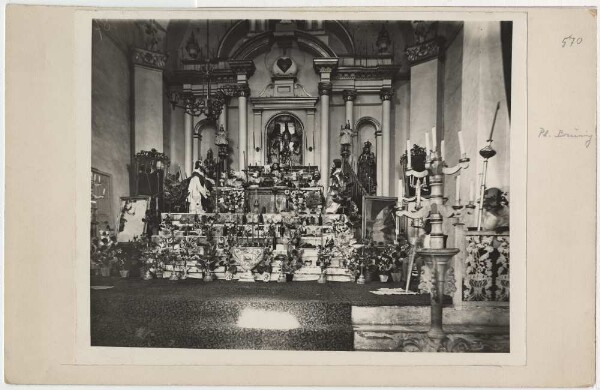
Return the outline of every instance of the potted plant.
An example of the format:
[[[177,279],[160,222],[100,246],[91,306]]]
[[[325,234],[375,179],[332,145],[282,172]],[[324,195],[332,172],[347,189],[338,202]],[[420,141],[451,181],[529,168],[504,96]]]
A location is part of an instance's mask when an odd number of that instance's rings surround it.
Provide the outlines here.
[[[323,246],[319,245],[318,248],[317,262],[316,265],[320,267],[321,271],[318,281],[318,283],[327,283],[326,274],[326,270],[331,264],[333,257],[334,242],[329,238]]]
[[[379,279],[382,282],[387,282],[389,278],[389,275],[393,267],[393,259],[390,254],[385,251],[379,255],[377,259],[377,264]]]
[[[100,268],[101,275],[104,277],[110,276],[112,267],[118,260],[118,257],[122,255],[121,249],[117,247],[116,237],[108,230],[100,231],[100,238],[92,240],[91,247],[91,262]]]
[[[295,272],[301,268],[303,264],[301,258],[301,250],[295,249],[288,250],[288,254],[282,262],[282,271],[285,276],[287,282],[292,282]]]
[[[120,257],[117,260],[116,265],[121,277],[124,278],[130,277],[129,276],[130,271],[129,271],[127,262],[124,258]]]

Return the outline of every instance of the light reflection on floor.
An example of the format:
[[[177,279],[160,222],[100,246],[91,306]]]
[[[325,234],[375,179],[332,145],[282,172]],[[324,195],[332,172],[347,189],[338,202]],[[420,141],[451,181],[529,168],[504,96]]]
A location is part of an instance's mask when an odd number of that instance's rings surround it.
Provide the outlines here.
[[[300,327],[300,325],[296,317],[289,313],[285,312],[273,311],[249,308],[245,308],[241,312],[236,325],[241,328],[260,329],[288,330],[292,329],[296,329]]]

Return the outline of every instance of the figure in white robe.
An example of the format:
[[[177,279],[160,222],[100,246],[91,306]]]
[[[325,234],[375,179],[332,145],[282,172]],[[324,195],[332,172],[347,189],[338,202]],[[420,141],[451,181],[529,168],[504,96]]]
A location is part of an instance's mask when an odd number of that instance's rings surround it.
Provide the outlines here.
[[[189,203],[189,212],[197,214],[206,212],[203,207],[202,202],[203,198],[208,198],[208,190],[206,186],[206,182],[204,173],[201,166],[201,162],[199,160],[196,164],[196,168],[193,172],[190,179],[188,186],[188,195],[187,200]]]

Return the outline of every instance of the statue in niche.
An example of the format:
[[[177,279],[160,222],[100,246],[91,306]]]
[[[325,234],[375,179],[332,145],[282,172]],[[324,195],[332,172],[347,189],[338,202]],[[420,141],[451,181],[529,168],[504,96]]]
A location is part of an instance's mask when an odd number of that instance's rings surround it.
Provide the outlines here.
[[[363,147],[363,151],[359,157],[358,162],[358,177],[361,184],[367,192],[367,193],[371,194],[375,193],[377,186],[377,165],[375,156],[371,149],[372,143],[366,140]]]
[[[204,160],[204,164],[206,172],[206,176],[211,179],[216,180],[216,161],[214,158],[212,149],[209,148],[206,159]]]
[[[267,164],[277,163],[283,166],[288,165],[302,165],[302,136],[300,123],[294,118],[288,115],[281,115],[269,124],[267,128]]]

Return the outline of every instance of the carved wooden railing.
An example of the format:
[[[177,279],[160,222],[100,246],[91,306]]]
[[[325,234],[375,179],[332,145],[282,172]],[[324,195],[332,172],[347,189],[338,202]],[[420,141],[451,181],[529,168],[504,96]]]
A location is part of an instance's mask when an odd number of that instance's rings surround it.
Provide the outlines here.
[[[350,190],[351,194],[351,198],[357,206],[360,212],[362,212],[362,200],[364,195],[368,195],[368,193],[360,182],[358,177],[351,166],[347,161],[344,161],[342,168],[343,168],[343,172],[348,180],[348,186]]]

